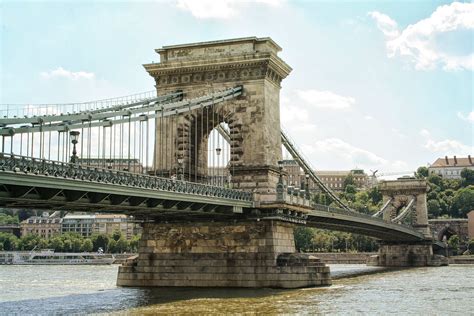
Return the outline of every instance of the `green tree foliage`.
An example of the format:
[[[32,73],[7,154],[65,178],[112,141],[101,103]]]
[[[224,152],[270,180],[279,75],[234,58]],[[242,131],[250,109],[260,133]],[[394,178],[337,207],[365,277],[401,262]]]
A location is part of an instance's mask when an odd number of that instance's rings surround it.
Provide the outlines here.
[[[17,215],[9,215],[4,213],[0,213],[0,225],[8,225],[19,224],[19,220]]]
[[[112,238],[117,242],[122,236],[122,235],[121,231],[117,230],[115,230],[112,235]]]
[[[107,246],[108,252],[115,253],[117,252],[117,241],[113,240],[115,239],[110,239],[108,244]]]
[[[295,228],[294,232],[295,246],[298,251],[304,251],[310,249],[312,245],[313,231],[310,227],[299,226]]]
[[[468,245],[468,249],[471,254],[474,254],[474,238],[473,238],[469,240]]]
[[[109,238],[107,235],[103,234],[95,234],[91,236],[91,239],[93,243],[93,249],[94,251],[98,251],[99,248],[102,248],[102,250],[107,251],[108,244],[109,242]]]
[[[10,233],[5,233],[1,232],[0,235],[0,244],[2,248],[2,250],[9,251],[16,250],[18,249],[19,239],[14,235]]]
[[[18,238],[14,235],[10,233],[0,233],[0,250],[10,251],[17,250],[22,250],[27,251],[31,250],[52,249],[57,252],[89,252],[96,251],[101,247],[104,251],[113,252],[137,252],[139,244],[140,236],[135,236],[129,241],[119,232],[115,232],[113,237],[118,238],[117,241],[104,234],[94,234],[89,238],[85,238],[81,235],[77,233],[67,233],[54,236],[48,239],[33,234],[29,234]]]
[[[136,235],[132,237],[129,244],[131,253],[132,252],[137,252],[138,250],[139,245],[139,241],[141,237],[140,235]]]
[[[92,252],[93,250],[93,244],[91,240],[92,239],[86,238],[88,239],[84,239],[81,250],[84,252]]]
[[[448,246],[455,251],[455,252],[459,250],[459,248],[460,240],[458,235],[453,235],[449,238],[448,242]]]
[[[463,188],[457,191],[452,199],[452,203],[453,213],[455,212],[456,215],[462,217],[466,217],[467,213],[474,209],[474,186],[468,186],[470,187]]]
[[[382,192],[381,194],[377,187],[376,186],[368,190],[368,195],[371,200],[373,205],[376,205],[382,201],[383,197]]]
[[[351,185],[355,187],[356,185],[354,177],[351,173],[347,175],[344,180],[343,185],[344,190],[346,190],[346,187],[349,185]]]
[[[474,170],[471,170],[466,168],[461,171],[462,185],[463,186],[465,187],[470,185],[474,185]]]
[[[436,218],[440,215],[441,211],[441,208],[440,204],[438,200],[432,199],[433,200],[428,200],[427,203],[428,214],[430,218]]]
[[[442,183],[442,178],[439,176],[435,174],[432,174],[428,176],[428,182],[437,186],[440,186]]]
[[[127,240],[123,237],[121,237],[116,243],[116,245],[115,252],[119,253],[123,253],[127,251],[129,248],[129,244]]]
[[[61,237],[57,236],[52,238],[49,241],[49,248],[54,249],[54,251],[60,252],[64,250],[64,243]]]
[[[419,179],[423,179],[428,177],[429,173],[429,171],[427,167],[423,166],[420,166],[415,173],[415,177]]]
[[[308,252],[326,252],[357,251],[376,251],[378,248],[376,241],[372,238],[360,235],[353,234],[335,231],[331,231],[304,227],[297,227],[294,232],[295,238],[295,243],[298,250]]]

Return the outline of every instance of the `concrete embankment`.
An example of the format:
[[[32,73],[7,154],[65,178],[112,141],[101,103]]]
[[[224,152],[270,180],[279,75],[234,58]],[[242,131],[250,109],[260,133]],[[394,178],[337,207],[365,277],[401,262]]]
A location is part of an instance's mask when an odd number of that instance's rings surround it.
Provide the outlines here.
[[[474,264],[474,255],[464,255],[462,256],[457,256],[449,257],[449,263],[452,264]]]
[[[310,254],[318,258],[325,263],[330,264],[365,264],[368,257],[378,254],[375,252],[364,252],[362,253],[312,253]]]
[[[123,264],[128,258],[138,255],[135,253],[129,253],[127,254],[115,254],[114,257],[115,259],[114,264]]]

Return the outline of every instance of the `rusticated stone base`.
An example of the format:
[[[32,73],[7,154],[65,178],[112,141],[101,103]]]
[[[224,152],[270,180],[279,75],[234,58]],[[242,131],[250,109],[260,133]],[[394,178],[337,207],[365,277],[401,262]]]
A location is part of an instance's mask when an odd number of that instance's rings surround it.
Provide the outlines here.
[[[327,285],[331,284],[329,268],[317,258],[306,254],[294,253],[293,226],[287,222],[269,221],[250,221],[231,224],[224,223],[157,224],[149,223],[145,224],[137,258],[129,261],[119,268],[117,286],[157,286],[208,287],[259,287],[292,288]]]
[[[434,266],[448,265],[447,258],[437,255],[433,255],[432,244],[428,242],[426,243],[411,244],[389,243],[380,243],[379,252],[376,256],[372,256],[367,260],[367,265],[391,267],[411,267]]]

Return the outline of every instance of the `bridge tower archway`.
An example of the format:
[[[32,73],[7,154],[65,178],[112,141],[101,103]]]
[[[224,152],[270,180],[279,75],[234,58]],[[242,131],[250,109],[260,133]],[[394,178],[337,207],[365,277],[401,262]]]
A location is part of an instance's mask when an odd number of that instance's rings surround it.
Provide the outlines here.
[[[393,181],[384,181],[379,185],[379,189],[383,196],[383,205],[388,204],[383,213],[383,219],[388,222],[398,221],[396,220],[405,214],[400,214],[405,210],[411,212],[412,226],[419,231],[423,233],[426,238],[431,238],[431,235],[428,222],[428,215],[426,199],[426,195],[428,190],[428,186],[425,180],[413,179],[400,179]]]
[[[279,175],[278,161],[282,160],[279,99],[281,82],[292,70],[277,54],[282,49],[270,38],[249,37],[245,38],[184,45],[166,46],[155,51],[160,55],[160,62],[143,65],[153,79],[159,96],[181,89],[187,99],[194,98],[240,85],[244,87],[242,95],[222,103],[207,111],[229,125],[231,140],[230,168],[234,188],[255,192],[261,201],[274,201],[276,197],[276,187]],[[156,174],[170,175],[180,168],[178,160],[183,162],[185,173],[192,179],[198,179],[206,174],[207,164],[205,145],[207,138],[203,136],[195,143],[190,139],[196,131],[205,135],[210,131],[206,125],[200,130],[200,118],[207,109],[199,109],[183,115],[156,121],[156,137],[153,163]]]

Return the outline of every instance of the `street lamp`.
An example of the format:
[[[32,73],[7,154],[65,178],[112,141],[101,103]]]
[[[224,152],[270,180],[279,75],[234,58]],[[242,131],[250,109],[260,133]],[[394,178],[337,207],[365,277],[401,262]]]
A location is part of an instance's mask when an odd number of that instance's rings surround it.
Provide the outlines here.
[[[276,195],[277,201],[284,201],[285,197],[284,196],[284,188],[282,170],[283,172],[283,161],[278,161],[279,171],[279,178],[276,189]]]
[[[308,201],[310,198],[309,181],[309,176],[310,178],[309,174],[305,174],[306,181],[305,184],[305,197]]]
[[[76,145],[78,142],[78,140],[80,133],[79,131],[70,131],[70,133],[71,143],[73,144],[73,148],[72,155],[69,162],[75,164],[78,163],[78,158],[76,149]]]
[[[179,177],[177,177],[181,180],[184,180],[184,173],[183,164],[184,160],[180,155],[180,158],[179,156],[177,160],[178,162],[179,168],[178,173]]]
[[[219,159],[222,149],[218,147],[214,150],[216,150],[217,160],[217,175],[216,179],[217,181],[217,185],[220,185],[220,178],[219,165],[220,167],[219,163]]]

